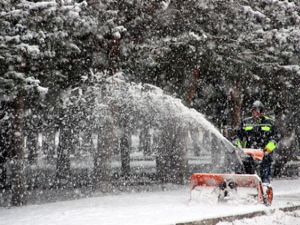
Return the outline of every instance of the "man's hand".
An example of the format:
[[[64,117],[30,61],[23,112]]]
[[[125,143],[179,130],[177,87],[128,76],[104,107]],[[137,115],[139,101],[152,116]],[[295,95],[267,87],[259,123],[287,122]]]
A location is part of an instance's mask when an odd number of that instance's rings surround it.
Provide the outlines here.
[[[269,153],[266,151],[264,151],[264,156],[267,156]]]
[[[266,156],[270,153],[269,152],[267,148],[264,148],[263,153],[264,151],[264,156]]]

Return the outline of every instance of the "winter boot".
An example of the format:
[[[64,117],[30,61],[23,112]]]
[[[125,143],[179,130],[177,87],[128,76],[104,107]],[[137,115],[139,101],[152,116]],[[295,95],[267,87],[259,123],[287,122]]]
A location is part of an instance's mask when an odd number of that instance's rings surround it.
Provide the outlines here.
[[[262,184],[263,194],[263,200],[265,205],[270,206],[272,204],[273,196],[273,191],[272,187],[270,183],[264,183]]]

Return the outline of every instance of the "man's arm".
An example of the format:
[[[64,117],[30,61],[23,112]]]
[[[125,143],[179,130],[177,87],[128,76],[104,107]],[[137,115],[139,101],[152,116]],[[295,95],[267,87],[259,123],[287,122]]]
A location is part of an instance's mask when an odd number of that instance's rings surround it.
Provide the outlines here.
[[[277,129],[274,123],[274,121],[271,121],[272,126],[271,129],[271,133],[268,141],[265,147],[264,146],[264,151],[266,155],[272,153],[277,147],[277,143],[279,138],[278,136]]]

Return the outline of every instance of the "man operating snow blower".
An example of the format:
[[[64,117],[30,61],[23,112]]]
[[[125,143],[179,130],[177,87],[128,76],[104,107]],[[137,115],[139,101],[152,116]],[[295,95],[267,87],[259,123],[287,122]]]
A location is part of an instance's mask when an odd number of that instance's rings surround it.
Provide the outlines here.
[[[273,192],[270,183],[271,171],[272,155],[277,146],[276,142],[277,138],[276,129],[273,120],[264,114],[264,105],[259,101],[255,101],[252,106],[252,116],[243,120],[238,131],[235,144],[238,148],[233,151],[238,159],[238,165],[242,166],[242,169],[235,170],[235,173],[196,173],[192,174],[190,181],[191,199],[192,197],[192,193],[197,190],[200,192],[217,193],[218,199],[220,201],[229,200],[231,196],[236,195],[241,197],[244,192],[248,196],[253,196],[257,199],[259,203],[263,203],[266,205],[271,205],[273,197]],[[234,161],[234,155],[230,155],[229,159]],[[256,189],[256,194],[254,193]]]
[[[260,101],[256,100],[253,104],[251,109],[252,117],[246,118],[243,120],[241,124],[237,134],[236,145],[242,149],[246,148],[251,149],[261,149],[263,152],[263,157],[260,163],[259,167],[259,174],[263,184],[264,194],[271,188],[270,182],[272,157],[273,153],[277,146],[277,137],[276,128],[274,124],[274,120],[264,114],[264,104]],[[255,168],[254,161],[252,157],[248,157],[243,161],[246,174],[255,174]]]

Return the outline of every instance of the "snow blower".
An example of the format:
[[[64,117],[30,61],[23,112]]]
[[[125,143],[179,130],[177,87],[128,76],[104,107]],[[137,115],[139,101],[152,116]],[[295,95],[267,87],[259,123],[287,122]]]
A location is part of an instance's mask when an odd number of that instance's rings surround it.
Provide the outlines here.
[[[256,173],[257,169],[258,162],[263,159],[263,151],[258,149],[242,149],[243,155],[239,161],[242,161],[250,157],[255,163],[251,164],[256,168],[253,168],[254,174],[233,174],[211,173],[194,173],[190,178],[190,184],[191,200],[193,191],[200,191],[202,196],[204,192],[206,196],[212,194],[216,195],[218,201],[227,201],[231,199],[238,199],[242,198],[244,199],[250,196],[256,198],[258,203],[263,203],[268,206],[271,205],[273,197],[273,192],[270,186],[265,188],[260,178]]]

